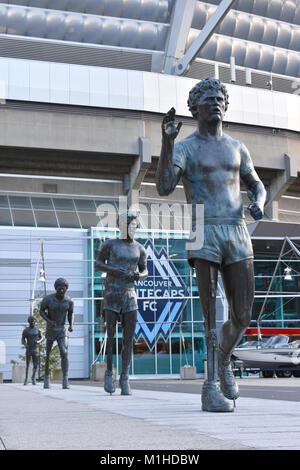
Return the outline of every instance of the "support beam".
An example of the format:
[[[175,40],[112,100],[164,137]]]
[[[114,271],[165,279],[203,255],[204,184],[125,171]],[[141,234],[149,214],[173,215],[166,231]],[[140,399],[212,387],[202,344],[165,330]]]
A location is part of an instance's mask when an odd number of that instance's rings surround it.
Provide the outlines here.
[[[291,184],[296,180],[298,173],[296,162],[293,158],[286,154],[284,156],[285,170],[278,175],[272,182],[269,189],[269,199],[265,207],[265,212],[267,216],[274,220],[278,220],[278,202],[281,197],[286,191]]]
[[[131,168],[130,173],[125,176],[123,185],[124,193],[128,199],[128,203],[131,207],[132,204],[137,205],[138,203],[138,196],[140,187],[143,180],[151,164],[151,144],[149,140],[143,137],[144,138],[139,138],[139,155],[136,159]]]
[[[191,27],[197,0],[176,0],[173,10],[167,43],[165,58],[162,71],[167,74],[172,74],[175,64],[183,57],[189,32]]]
[[[173,69],[173,74],[177,75],[181,75],[188,69],[189,65],[194,59],[205,45],[208,41],[228,12],[232,6],[235,0],[222,0],[218,7],[214,13],[210,18],[198,36],[192,44],[185,54],[178,62]]]

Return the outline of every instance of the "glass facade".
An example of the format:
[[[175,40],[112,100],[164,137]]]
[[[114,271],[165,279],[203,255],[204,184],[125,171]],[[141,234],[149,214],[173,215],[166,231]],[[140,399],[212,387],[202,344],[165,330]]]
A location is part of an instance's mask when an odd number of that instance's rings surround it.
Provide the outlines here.
[[[188,231],[183,229],[185,215],[181,204],[172,204],[168,223],[162,220],[162,214],[151,210],[151,203],[142,201],[140,205],[141,214],[140,219],[142,228],[137,231],[136,239],[147,248],[149,277],[146,281],[136,284],[139,309],[131,374],[180,374],[180,366],[187,364],[196,366],[198,373],[202,373],[204,368],[205,350],[204,324],[194,272],[189,266],[186,259],[186,241],[188,237]],[[86,242],[89,250],[87,272],[89,315],[90,363],[103,357],[105,330],[105,325],[101,310],[105,281],[101,272],[94,270],[94,259],[104,239],[118,237],[118,232],[115,228],[118,209],[118,201],[110,199],[98,199],[1,195],[0,200],[0,225],[15,227],[50,227],[57,228],[57,240],[59,240],[59,228],[82,228],[89,229]],[[288,250],[274,273],[283,239],[253,240],[255,256],[255,298],[250,327],[257,328],[257,319],[265,302],[260,324],[262,328],[300,328],[300,259],[293,251]],[[227,318],[228,312],[221,281],[218,292],[217,311],[218,328]],[[119,324],[116,336],[114,363],[119,373],[122,338],[121,326]],[[154,224],[157,228],[147,232],[146,228]],[[300,241],[295,239],[294,243],[299,251]],[[162,224],[170,228],[162,230]],[[272,285],[268,293],[271,281]]]
[[[261,319],[261,326],[271,328],[300,328],[300,259],[283,259],[279,264],[275,273],[275,270],[278,259],[262,259],[256,258],[255,263],[255,290],[256,296],[253,308],[251,326],[256,327],[256,320],[261,310],[271,283],[271,288],[267,299]]]
[[[186,259],[186,242],[188,238],[187,232],[180,240],[176,231],[162,232],[143,232],[139,230],[136,235],[135,239],[146,247],[147,255],[147,262],[149,275],[146,281],[136,283],[136,289],[139,307],[131,374],[180,374],[180,366],[189,365],[195,366],[198,373],[204,373],[205,346],[204,323],[194,273],[189,266]],[[105,336],[104,319],[102,315],[101,302],[103,298],[105,283],[105,275],[99,271],[94,271],[92,266],[91,286],[92,306],[90,319],[94,326],[92,360],[94,361],[100,358],[101,345]],[[118,231],[106,231],[93,230],[91,239],[92,259],[96,257],[98,250],[106,239],[118,236]],[[119,324],[115,339],[114,365],[118,373],[121,364],[120,359],[122,331]],[[221,294],[218,290],[218,300],[220,304]]]
[[[106,203],[115,208],[115,201],[102,199],[97,200],[91,199],[80,199],[53,197],[30,197],[6,195],[0,196],[0,226],[33,227],[70,228],[89,229],[93,226],[102,226],[102,216],[97,211],[99,204],[103,207]]]

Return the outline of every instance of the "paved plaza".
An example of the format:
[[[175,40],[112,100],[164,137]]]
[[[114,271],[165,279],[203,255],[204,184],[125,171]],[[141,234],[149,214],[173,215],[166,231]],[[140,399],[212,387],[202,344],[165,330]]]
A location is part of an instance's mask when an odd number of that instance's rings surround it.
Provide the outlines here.
[[[119,388],[113,396],[104,393],[102,385],[71,385],[70,390],[63,390],[60,384],[54,383],[49,390],[44,390],[42,384],[24,386],[20,384],[5,383],[0,385],[0,448],[15,450],[176,450],[300,450],[300,401],[245,397],[238,398],[234,413],[209,413],[201,411],[200,393],[184,393],[135,389],[132,396],[121,396]],[[297,381],[292,378],[290,382],[284,380],[281,384],[295,384],[294,393],[299,390]],[[268,387],[271,382],[262,382],[262,388]],[[242,380],[243,386],[248,380]],[[256,383],[250,380],[250,384]]]

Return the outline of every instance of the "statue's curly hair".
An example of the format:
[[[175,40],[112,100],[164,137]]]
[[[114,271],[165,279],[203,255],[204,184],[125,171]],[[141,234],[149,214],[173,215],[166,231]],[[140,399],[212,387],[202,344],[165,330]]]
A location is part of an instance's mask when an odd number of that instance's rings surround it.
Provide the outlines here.
[[[219,79],[211,78],[207,78],[202,80],[198,83],[191,89],[189,93],[188,104],[189,109],[194,118],[197,118],[198,112],[197,110],[198,106],[199,99],[204,92],[208,90],[219,90],[223,93],[225,100],[225,110],[226,112],[228,107],[229,101],[229,97],[228,92],[225,86]]]
[[[56,286],[60,284],[64,284],[68,290],[69,285],[67,280],[63,278],[60,278],[56,279],[56,280],[54,284],[55,290],[56,288]]]

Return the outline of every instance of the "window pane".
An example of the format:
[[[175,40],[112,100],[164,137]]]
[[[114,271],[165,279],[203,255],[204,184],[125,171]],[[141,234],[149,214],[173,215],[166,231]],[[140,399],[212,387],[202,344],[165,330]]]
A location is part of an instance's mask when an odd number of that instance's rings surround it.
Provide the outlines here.
[[[74,199],[74,202],[76,207],[78,211],[85,211],[92,212],[96,212],[96,208],[95,204],[93,200],[86,200],[78,199]]]
[[[63,199],[53,198],[53,202],[56,209],[61,210],[70,210],[74,211],[75,210],[73,200],[71,199]]]
[[[5,207],[5,208],[9,207],[8,204],[8,197],[6,196],[0,196],[0,207]]]
[[[155,350],[150,351],[147,344],[144,341],[142,337],[135,342],[134,347],[134,374],[155,374]]]
[[[34,222],[33,212],[30,210],[18,210],[12,209],[13,220],[15,226],[35,226],[35,220]]]
[[[31,199],[33,207],[33,208],[38,209],[44,209],[53,210],[53,207],[52,202],[50,198],[46,198],[40,197],[42,198],[36,197],[32,197]]]
[[[57,227],[57,222],[54,211],[40,211],[36,210],[34,211],[38,227]]]
[[[99,220],[99,219],[96,214],[97,213],[79,212],[78,214],[80,219],[82,228],[87,228],[96,227]]]
[[[80,225],[77,215],[75,212],[63,212],[57,211],[56,213],[57,215],[60,227],[65,228],[81,228]]]
[[[9,195],[10,203],[11,207],[16,208],[20,208],[31,209],[30,198],[28,197],[10,196]]]
[[[12,225],[12,222],[10,213],[8,209],[2,209],[1,207],[0,212],[0,225]]]

